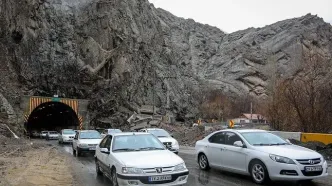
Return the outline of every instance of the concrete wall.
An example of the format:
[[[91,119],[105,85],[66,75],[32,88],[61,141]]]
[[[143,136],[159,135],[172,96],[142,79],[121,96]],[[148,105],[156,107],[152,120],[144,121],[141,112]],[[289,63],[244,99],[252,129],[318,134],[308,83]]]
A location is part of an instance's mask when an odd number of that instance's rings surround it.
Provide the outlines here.
[[[289,132],[273,131],[268,131],[270,132],[281,137],[285,139],[294,139],[300,141],[301,139],[301,132]]]

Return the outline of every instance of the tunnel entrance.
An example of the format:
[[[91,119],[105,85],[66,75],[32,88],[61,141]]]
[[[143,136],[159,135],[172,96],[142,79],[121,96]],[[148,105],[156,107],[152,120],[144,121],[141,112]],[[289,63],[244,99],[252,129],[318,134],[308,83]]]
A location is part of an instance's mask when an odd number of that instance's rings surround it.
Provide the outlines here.
[[[79,125],[79,122],[78,117],[74,110],[68,105],[60,102],[47,102],[41,104],[32,111],[25,125],[25,127],[28,132],[37,131],[47,130],[48,131],[52,130],[53,131],[59,131],[62,129],[66,129],[70,128],[73,129],[77,129]]]

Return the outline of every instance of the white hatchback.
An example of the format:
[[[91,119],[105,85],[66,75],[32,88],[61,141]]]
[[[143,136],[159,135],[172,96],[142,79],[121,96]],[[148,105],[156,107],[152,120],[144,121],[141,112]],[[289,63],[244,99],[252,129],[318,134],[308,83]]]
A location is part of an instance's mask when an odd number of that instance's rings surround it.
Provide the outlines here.
[[[211,167],[237,173],[250,175],[255,183],[262,184],[270,180],[287,180],[291,181],[306,180],[310,180],[326,176],[328,175],[327,170],[327,163],[321,154],[306,148],[291,144],[278,136],[263,130],[222,130],[213,133],[201,140],[196,142],[195,148],[197,153],[196,157],[200,168],[204,170],[208,169]]]
[[[181,185],[186,184],[189,172],[184,162],[180,157],[166,149],[162,143],[154,135],[147,133],[139,133],[126,132],[122,133],[116,133],[107,135],[96,148],[95,161],[97,174],[103,174],[111,180],[113,186],[146,185]]]

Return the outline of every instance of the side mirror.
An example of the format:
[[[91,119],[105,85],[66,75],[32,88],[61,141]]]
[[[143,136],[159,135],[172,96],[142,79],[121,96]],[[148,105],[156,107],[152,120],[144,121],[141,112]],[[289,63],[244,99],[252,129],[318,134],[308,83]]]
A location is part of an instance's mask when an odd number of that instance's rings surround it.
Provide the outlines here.
[[[110,151],[106,148],[102,148],[100,149],[101,153],[108,154],[110,154]]]
[[[244,146],[244,144],[240,141],[236,141],[235,143],[234,141],[234,146],[243,148]]]

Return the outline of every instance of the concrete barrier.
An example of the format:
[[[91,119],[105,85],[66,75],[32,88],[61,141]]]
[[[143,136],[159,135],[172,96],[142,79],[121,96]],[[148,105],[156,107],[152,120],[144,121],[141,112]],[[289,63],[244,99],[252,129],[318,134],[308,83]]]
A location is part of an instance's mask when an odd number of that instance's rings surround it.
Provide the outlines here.
[[[317,141],[320,142],[324,143],[325,145],[332,144],[332,134],[315,133],[302,133],[301,138],[301,142]]]
[[[285,139],[294,139],[300,141],[301,139],[301,132],[290,132],[274,131],[269,131],[269,132],[279,136]]]

